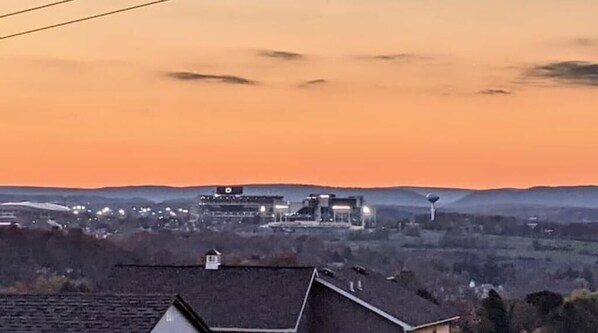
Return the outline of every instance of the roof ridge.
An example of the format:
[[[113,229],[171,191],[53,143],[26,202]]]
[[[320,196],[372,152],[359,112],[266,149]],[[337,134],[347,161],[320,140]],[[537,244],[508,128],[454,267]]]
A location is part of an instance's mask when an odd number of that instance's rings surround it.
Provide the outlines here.
[[[159,296],[166,297],[171,297],[174,299],[179,293],[123,293],[99,292],[81,293],[74,292],[72,293],[67,292],[65,293],[24,293],[26,294],[18,293],[0,293],[0,298],[7,297],[58,297],[74,297],[78,296],[82,297],[86,296],[91,297],[141,297],[147,297],[147,298]]]
[[[256,265],[220,265],[218,269],[235,268],[245,268],[252,269],[250,268],[271,269],[316,269],[316,267],[307,265],[303,266],[278,266]],[[205,268],[205,265],[200,264],[190,265],[175,265],[169,264],[165,265],[153,264],[117,264],[113,267],[144,267],[153,268],[151,267],[160,268]]]

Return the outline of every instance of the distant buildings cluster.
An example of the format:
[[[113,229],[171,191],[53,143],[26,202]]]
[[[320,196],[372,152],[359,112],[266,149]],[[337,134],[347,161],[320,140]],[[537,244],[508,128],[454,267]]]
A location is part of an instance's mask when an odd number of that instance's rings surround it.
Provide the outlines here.
[[[375,208],[368,205],[362,196],[338,197],[334,194],[310,194],[301,202],[295,202],[285,201],[283,196],[269,196],[247,195],[243,193],[243,187],[235,186],[217,187],[213,195],[200,195],[197,211],[198,221],[211,223],[215,222],[234,223],[252,222],[274,228],[346,228],[361,229],[374,226],[376,219]]]
[[[257,225],[275,230],[304,229],[362,229],[376,226],[376,209],[369,205],[362,196],[339,197],[330,193],[308,195],[302,202],[290,202],[280,195],[246,195],[242,186],[218,186],[212,195],[200,195],[195,203],[188,206],[145,205],[129,207],[113,207],[79,203],[68,206],[52,203],[38,203],[29,201],[4,203],[0,204],[0,227],[12,226],[37,229],[68,228],[72,227],[81,228],[84,232],[101,237],[109,236],[123,226],[116,222],[127,220],[136,220],[140,223],[135,228],[150,231],[166,229],[188,232],[204,229],[233,230],[240,224],[247,225]]]
[[[109,236],[118,231],[124,220],[138,220],[137,228],[142,230],[173,229],[184,231],[193,231],[194,229],[184,223],[189,220],[190,209],[186,207],[134,207],[122,208],[104,206],[93,210],[91,206],[80,204],[69,206],[52,203],[43,203],[25,201],[19,202],[0,203],[0,227],[12,227],[32,229],[57,229],[78,228],[89,234],[104,238]]]

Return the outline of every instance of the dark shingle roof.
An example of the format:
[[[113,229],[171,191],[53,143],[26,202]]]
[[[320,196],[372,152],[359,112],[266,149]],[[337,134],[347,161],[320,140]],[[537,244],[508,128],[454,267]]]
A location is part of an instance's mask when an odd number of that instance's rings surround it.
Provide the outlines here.
[[[202,266],[163,266],[119,265],[114,267],[108,279],[103,285],[104,289],[117,292],[136,293],[156,292],[161,293],[179,293],[195,309],[200,309],[202,317],[210,328],[277,329],[288,329],[296,327],[314,272],[314,267],[248,267],[222,266],[217,270],[207,270]]]
[[[363,267],[359,266],[359,269],[345,269],[326,272],[323,270],[319,270],[319,277],[317,281],[323,281],[329,283],[383,311],[397,319],[413,327],[421,326],[454,318],[455,314],[448,310],[436,304],[421,297],[397,283],[387,279],[381,274],[368,270],[360,273]],[[353,280],[354,292],[350,290],[350,284]],[[361,290],[357,287],[361,280]]]
[[[0,295],[0,332],[75,332],[104,333],[112,332],[123,333],[149,332],[158,322],[167,310],[175,301],[177,297],[173,295],[133,295],[111,294],[54,294],[52,295]]]
[[[212,249],[206,253],[205,252],[206,257],[208,255],[221,255],[221,253],[215,249]]]

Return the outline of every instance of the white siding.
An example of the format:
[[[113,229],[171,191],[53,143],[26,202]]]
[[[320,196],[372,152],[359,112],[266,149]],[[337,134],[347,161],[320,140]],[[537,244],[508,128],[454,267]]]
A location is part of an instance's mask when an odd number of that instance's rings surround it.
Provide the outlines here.
[[[450,324],[442,324],[440,325],[432,326],[414,331],[414,332],[419,333],[450,333]]]
[[[151,333],[197,333],[199,332],[185,317],[175,306],[171,306],[163,316],[158,323],[152,330]]]

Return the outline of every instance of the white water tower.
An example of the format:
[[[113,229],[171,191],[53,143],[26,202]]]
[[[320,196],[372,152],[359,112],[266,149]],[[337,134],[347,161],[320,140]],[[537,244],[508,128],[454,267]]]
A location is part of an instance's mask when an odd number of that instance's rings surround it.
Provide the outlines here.
[[[435,212],[436,210],[435,205],[437,201],[441,198],[437,195],[432,193],[430,193],[426,195],[426,199],[430,202],[431,206],[430,207],[430,221],[433,222],[435,221]]]

